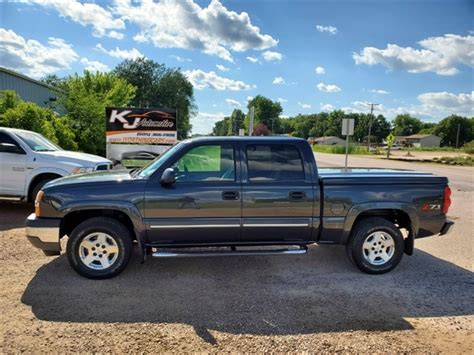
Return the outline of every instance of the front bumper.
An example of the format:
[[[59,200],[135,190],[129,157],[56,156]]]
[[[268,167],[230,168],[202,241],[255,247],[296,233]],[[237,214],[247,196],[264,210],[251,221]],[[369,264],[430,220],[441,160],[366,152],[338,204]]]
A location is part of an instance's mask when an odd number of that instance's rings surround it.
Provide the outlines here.
[[[59,237],[60,225],[61,219],[55,218],[39,218],[33,213],[28,216],[26,223],[26,234],[28,239],[34,247],[41,249],[47,256],[55,255],[59,255],[61,250]]]

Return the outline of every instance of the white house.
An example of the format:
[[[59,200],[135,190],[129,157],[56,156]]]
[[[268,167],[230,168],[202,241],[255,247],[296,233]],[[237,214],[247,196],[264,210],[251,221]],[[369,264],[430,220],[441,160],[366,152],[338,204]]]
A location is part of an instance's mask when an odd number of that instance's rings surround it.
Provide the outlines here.
[[[441,142],[441,138],[435,135],[429,134],[415,134],[406,137],[406,142],[411,145],[415,147],[439,147]]]

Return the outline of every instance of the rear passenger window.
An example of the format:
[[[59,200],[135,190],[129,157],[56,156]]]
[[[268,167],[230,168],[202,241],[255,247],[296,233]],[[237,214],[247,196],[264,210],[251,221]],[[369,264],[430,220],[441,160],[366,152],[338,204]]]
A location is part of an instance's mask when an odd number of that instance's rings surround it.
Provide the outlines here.
[[[304,173],[303,162],[298,149],[291,145],[247,145],[247,160],[249,181],[253,182],[264,181],[289,181],[304,180]]]

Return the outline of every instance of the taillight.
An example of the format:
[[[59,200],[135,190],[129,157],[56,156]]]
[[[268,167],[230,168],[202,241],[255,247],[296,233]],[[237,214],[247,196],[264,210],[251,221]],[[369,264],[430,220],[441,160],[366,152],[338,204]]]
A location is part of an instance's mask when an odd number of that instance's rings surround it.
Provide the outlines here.
[[[451,190],[449,186],[446,186],[444,190],[443,202],[442,211],[443,214],[447,214],[450,206],[451,204]]]

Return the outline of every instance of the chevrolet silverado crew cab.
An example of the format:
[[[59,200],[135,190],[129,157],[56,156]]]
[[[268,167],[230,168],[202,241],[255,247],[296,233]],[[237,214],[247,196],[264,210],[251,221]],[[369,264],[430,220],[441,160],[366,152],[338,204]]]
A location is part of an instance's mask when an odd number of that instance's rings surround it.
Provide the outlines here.
[[[0,127],[0,200],[33,201],[36,195],[46,183],[54,179],[68,175],[109,169],[113,166],[110,160],[94,155],[63,150],[40,134],[30,131]]]
[[[349,259],[365,273],[378,274],[390,271],[399,263],[404,253],[412,255],[415,239],[448,232],[453,224],[445,217],[451,202],[447,178],[419,172],[375,169],[318,169],[311,147],[304,139],[272,137],[206,137],[179,142],[142,170],[102,172],[65,177],[46,184],[36,197],[35,213],[28,217],[26,232],[31,243],[49,255],[60,254],[60,238],[68,235],[66,252],[70,265],[82,276],[98,279],[115,276],[125,268],[136,244],[143,262],[148,254],[154,257],[170,257],[284,254],[303,254],[312,243],[345,245]]]

